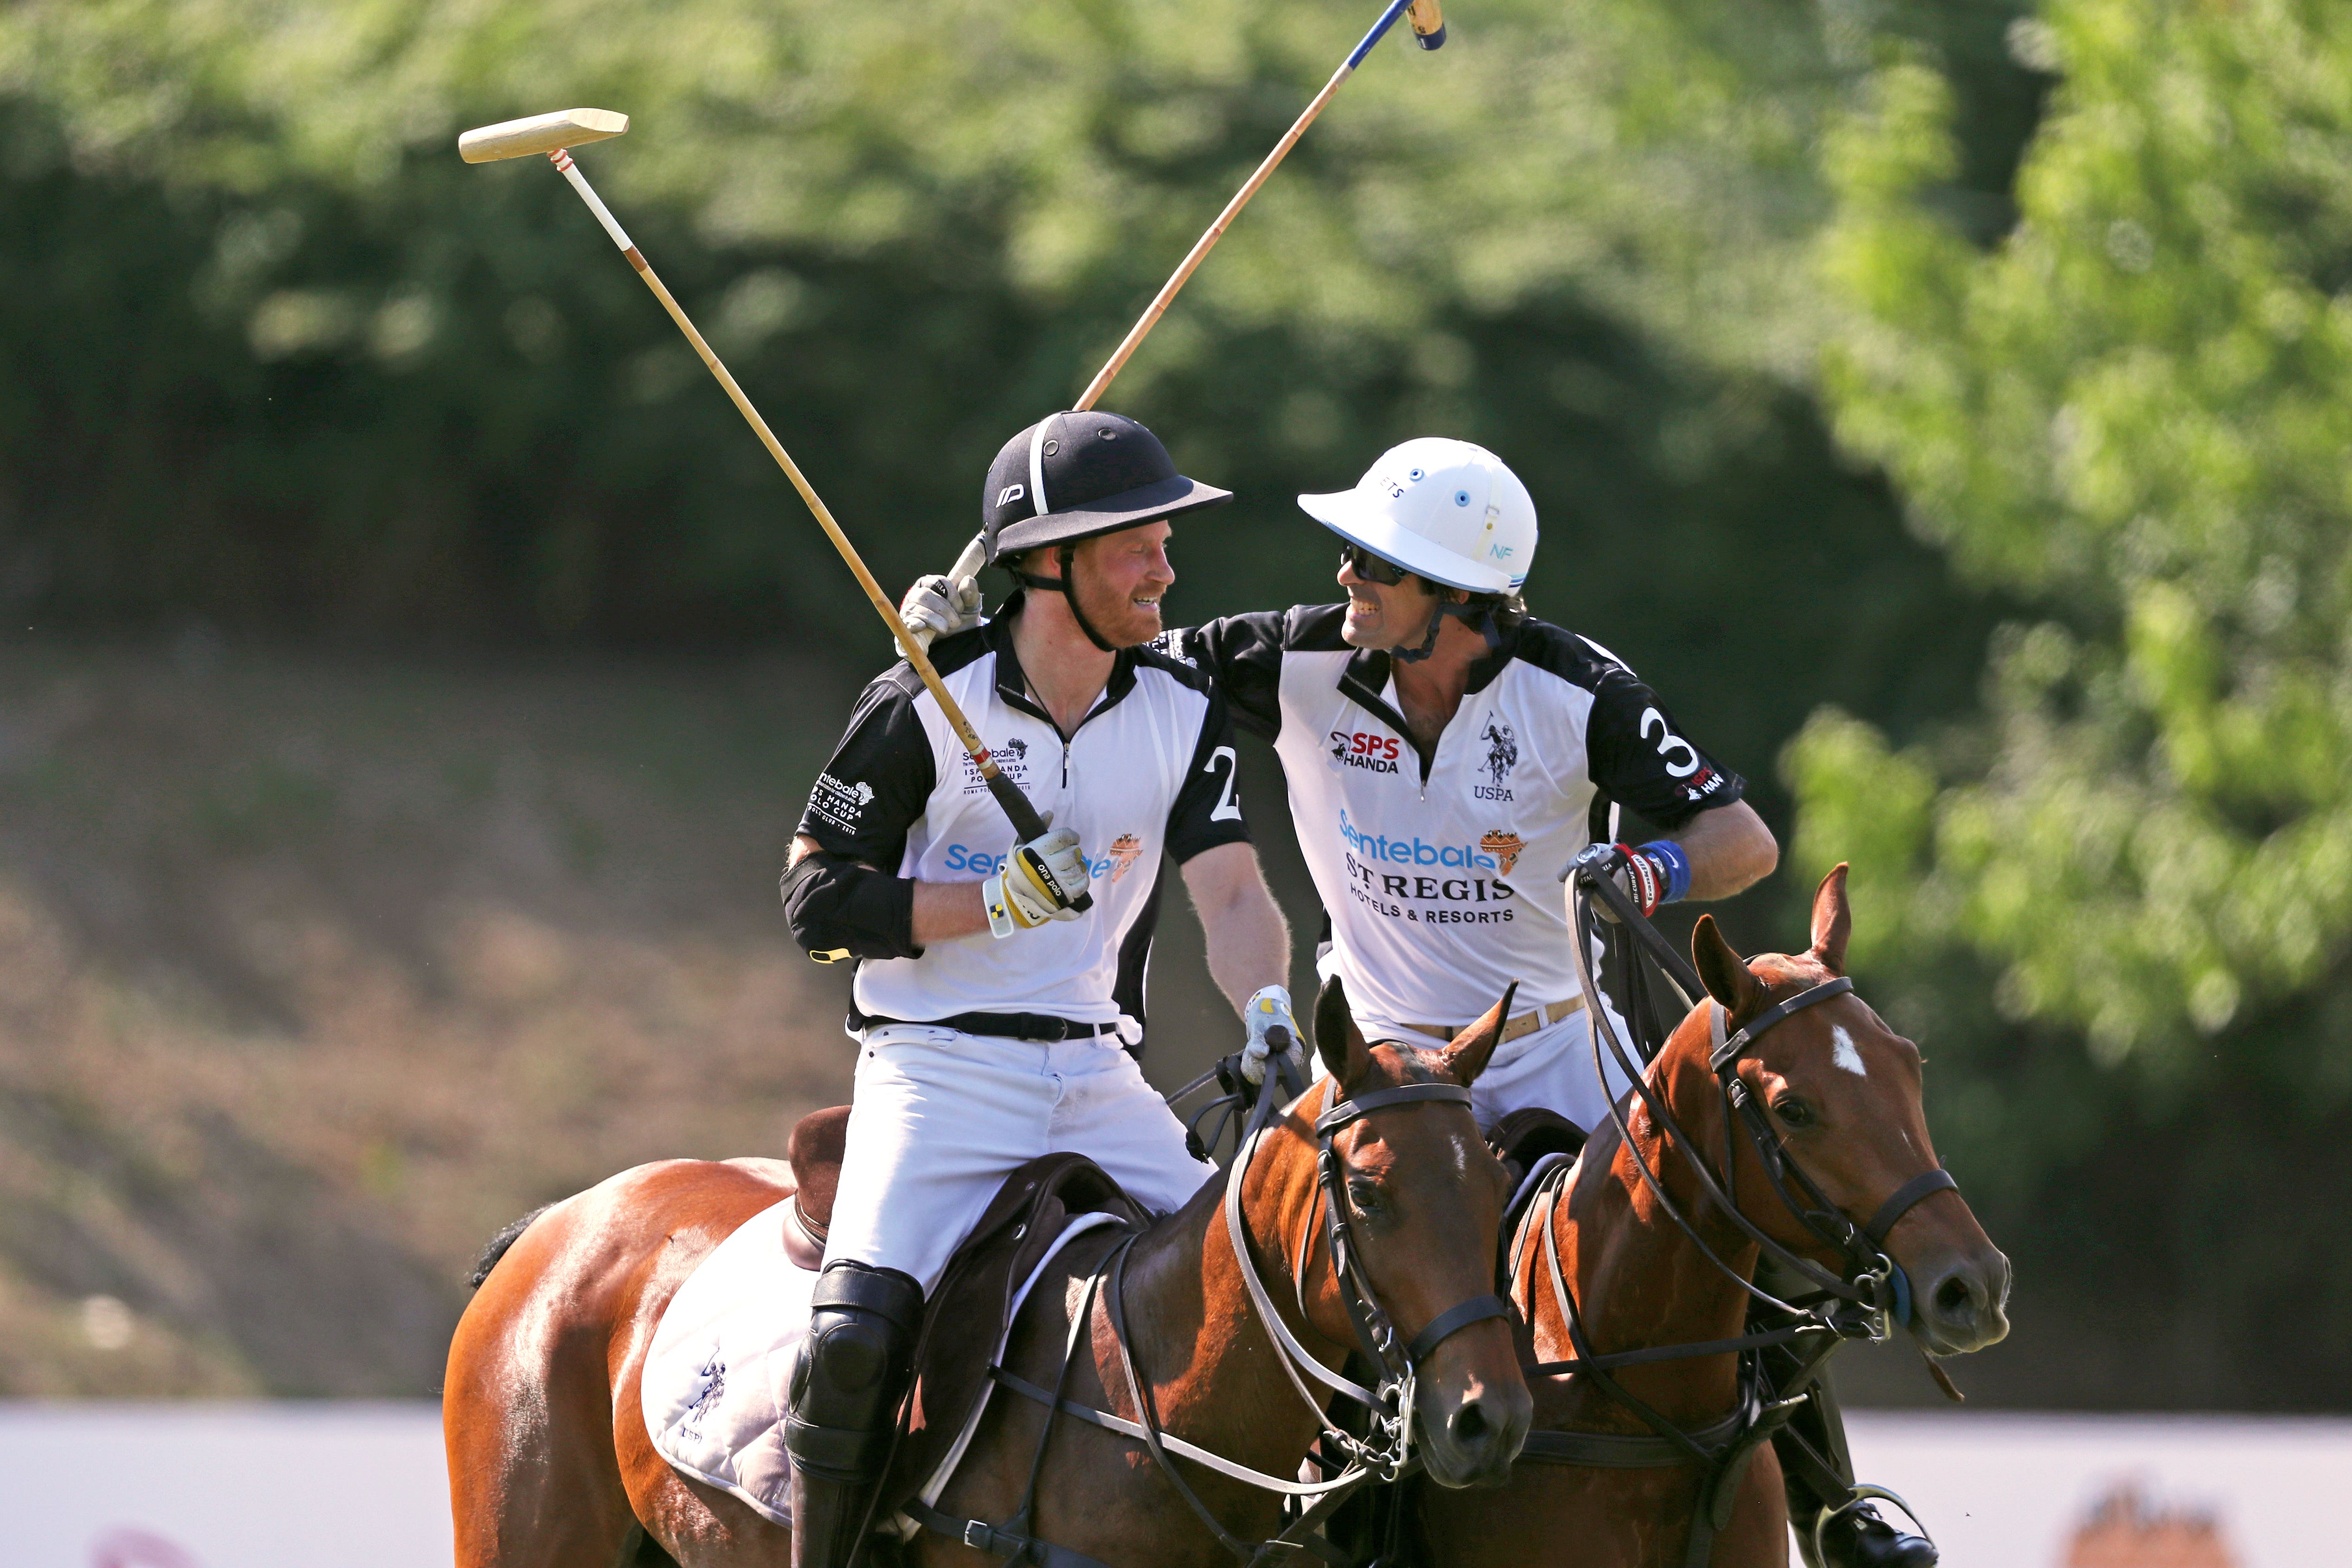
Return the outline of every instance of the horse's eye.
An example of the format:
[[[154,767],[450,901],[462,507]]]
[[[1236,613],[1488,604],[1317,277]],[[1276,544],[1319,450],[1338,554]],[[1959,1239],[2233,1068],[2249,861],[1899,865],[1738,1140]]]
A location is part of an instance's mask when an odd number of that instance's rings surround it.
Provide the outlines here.
[[[1385,1201],[1378,1186],[1369,1180],[1360,1178],[1349,1181],[1348,1189],[1350,1205],[1360,1214],[1369,1218],[1382,1215],[1386,1209]]]
[[[1783,1123],[1793,1129],[1801,1129],[1812,1125],[1817,1118],[1814,1110],[1806,1102],[1792,1095],[1784,1097],[1773,1104],[1772,1108],[1775,1114]]]

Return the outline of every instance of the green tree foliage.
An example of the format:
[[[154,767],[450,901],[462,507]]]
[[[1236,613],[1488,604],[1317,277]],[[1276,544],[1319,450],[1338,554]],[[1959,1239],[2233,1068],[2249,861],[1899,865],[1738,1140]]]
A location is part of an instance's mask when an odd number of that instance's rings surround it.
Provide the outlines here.
[[[1873,889],[1904,917],[1873,933],[1874,956],[1926,950],[1958,939],[1999,958],[2004,1011],[2084,1028],[2101,1059],[2177,1073],[2249,1005],[2307,988],[2341,959],[2352,931],[2352,644],[2346,641],[2352,435],[2352,16],[2334,6],[2069,0],[2019,38],[2064,69],[2064,82],[2018,183],[2021,225],[1996,251],[1981,253],[1909,199],[1952,165],[1943,79],[1916,63],[1881,75],[1870,115],[1841,132],[1832,157],[1844,205],[1827,239],[1832,274],[1859,315],[1833,343],[1827,380],[1841,437],[1895,474],[1919,526],[1975,578],[2030,598],[2043,613],[2004,631],[1988,675],[1989,728],[1950,756],[1891,754],[1868,733],[1825,717],[1793,754],[1821,846],[1866,831]]]
[[[8,181],[19,366],[13,599],[37,608],[122,612],[179,605],[270,625],[479,629],[522,611],[541,634],[651,632],[793,616],[835,634],[855,623],[830,570],[784,573],[814,536],[568,192],[533,163],[466,169],[451,147],[465,125],[583,100],[626,108],[639,129],[583,160],[830,497],[896,576],[933,560],[971,514],[971,481],[1004,433],[1073,395],[1173,261],[1377,12],[1365,3],[821,5],[799,3],[297,5],[54,0],[0,16],[0,87],[13,91]],[[1442,54],[1385,43],[1221,249],[1117,388],[1115,405],[1171,425],[1181,459],[1272,495],[1340,481],[1395,433],[1483,423],[1526,447],[1579,416],[1650,422],[1669,485],[1759,437],[1759,412],[1806,363],[1818,333],[1799,255],[1824,205],[1806,152],[1831,87],[1809,7],[1596,3],[1574,11],[1517,0],[1462,19]],[[1475,342],[1560,320],[1666,339],[1672,409],[1639,405],[1605,364],[1553,375],[1531,407],[1498,408]]]
[[[582,160],[888,583],[939,566],[972,526],[975,479],[1007,433],[1075,395],[1172,264],[1370,23],[1377,5],[1076,0],[1008,8],[931,0],[858,10],[769,0],[369,5],[36,0],[1,13],[0,344],[0,603],[39,623],[198,613],[232,626],[312,635],[684,640],[791,635],[869,668],[887,647],[789,490],[562,183],[534,162],[467,168],[452,147],[464,126],[580,101],[628,110],[637,128]],[[1110,403],[1166,432],[1181,461],[1244,498],[1179,542],[1184,617],[1328,595],[1330,553],[1288,498],[1347,484],[1381,447],[1437,429],[1495,446],[1529,479],[1547,523],[1536,605],[1633,658],[1694,727],[1772,795],[1768,758],[1823,697],[1879,719],[1962,705],[1983,616],[1953,601],[1934,555],[1900,537],[1883,485],[1834,455],[1804,388],[1824,320],[1804,258],[1829,204],[1811,151],[1867,42],[1852,16],[1824,32],[1811,3],[1495,0],[1461,12],[1443,52],[1385,41],[1244,216],[1114,388]],[[1907,628],[1931,616],[1958,626],[1948,646],[1922,647]]]
[[[1856,958],[1960,1083],[1937,1096],[1946,1153],[2025,1228],[2024,1268],[2058,1276],[2074,1311],[2178,1347],[2144,1396],[2305,1404],[2342,1399],[2352,1276],[2309,1247],[2292,1214],[2335,1213],[2352,1193],[2344,1130],[2352,1103],[2352,12],[2294,0],[2053,0],[2010,42],[2059,85],[2016,181],[2016,228],[1987,248],[1923,199],[1954,171],[1953,79],[1924,54],[1895,52],[1826,148],[1839,210],[1824,238],[1828,275],[1848,315],[1831,339],[1823,384],[1841,439],[1895,478],[1915,526],[1970,577],[2026,608],[1992,639],[1978,719],[1900,738],[1834,709],[1818,713],[1783,758],[1801,806],[1800,862],[1855,861]]]

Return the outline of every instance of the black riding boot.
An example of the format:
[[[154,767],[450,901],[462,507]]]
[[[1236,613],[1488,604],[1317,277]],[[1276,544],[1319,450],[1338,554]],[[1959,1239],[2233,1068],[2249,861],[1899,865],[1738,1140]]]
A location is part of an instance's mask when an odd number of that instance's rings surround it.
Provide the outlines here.
[[[1788,1346],[1763,1351],[1764,1366],[1780,1398],[1802,1392],[1810,1396],[1772,1439],[1780,1464],[1789,1514],[1808,1568],[1935,1568],[1939,1555],[1932,1542],[1888,1524],[1869,1502],[1854,1502],[1854,1477],[1841,1410],[1824,1365],[1806,1373]],[[1758,1270],[1758,1284],[1784,1298],[1804,1288],[1803,1282],[1770,1267],[1769,1261]],[[1785,1315],[1756,1304],[1750,1308],[1749,1330],[1779,1328],[1789,1321]],[[1825,1512],[1841,1510],[1821,1532],[1821,1552],[1814,1550],[1814,1527]]]
[[[1937,1547],[1924,1538],[1903,1531],[1878,1516],[1866,1501],[1831,1521],[1822,1531],[1822,1568],[1934,1568],[1939,1560]],[[1810,1534],[1807,1531],[1806,1555],[1811,1559]]]
[[[826,1268],[814,1291],[809,1331],[792,1375],[783,1440],[792,1458],[793,1568],[854,1568],[884,1473],[908,1382],[922,1305],[921,1290],[911,1277],[842,1259]]]
[[[1824,1367],[1815,1373],[1807,1402],[1772,1439],[1781,1465],[1789,1513],[1809,1568],[1935,1568],[1939,1556],[1931,1541],[1899,1530],[1884,1520],[1868,1501],[1853,1502],[1853,1472],[1845,1441],[1842,1415]],[[1819,1554],[1814,1550],[1813,1528],[1825,1511],[1841,1510],[1822,1531]]]

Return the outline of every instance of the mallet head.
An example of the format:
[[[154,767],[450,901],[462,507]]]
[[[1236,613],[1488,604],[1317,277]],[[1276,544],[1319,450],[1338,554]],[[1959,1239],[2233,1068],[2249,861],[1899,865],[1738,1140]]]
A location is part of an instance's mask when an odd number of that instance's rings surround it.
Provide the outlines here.
[[[506,121],[468,131],[461,135],[457,144],[464,162],[478,163],[542,153],[622,135],[630,126],[626,114],[592,108],[579,108]]]
[[[1443,47],[1447,35],[1439,0],[1413,0],[1407,13],[1409,23],[1416,43],[1423,50],[1434,50]]]

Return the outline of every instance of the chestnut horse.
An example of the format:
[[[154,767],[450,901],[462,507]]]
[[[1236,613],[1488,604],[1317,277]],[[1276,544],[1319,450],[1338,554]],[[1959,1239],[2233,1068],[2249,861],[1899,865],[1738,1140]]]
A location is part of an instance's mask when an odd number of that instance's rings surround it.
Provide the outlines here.
[[[1334,984],[1317,1007],[1318,1050],[1330,1072],[1238,1154],[1230,1205],[1224,1175],[1139,1236],[1112,1279],[1042,1280],[1013,1326],[1004,1368],[1085,1406],[1166,1435],[1148,1445],[999,1391],[936,1507],[957,1520],[1007,1521],[1034,1497],[1024,1528],[1039,1541],[1123,1568],[1207,1568],[1231,1560],[1195,1507],[1234,1537],[1254,1542],[1279,1529],[1279,1497],[1164,1451],[1175,1438],[1271,1478],[1292,1479],[1325,1427],[1263,1317],[1272,1310],[1294,1349],[1335,1373],[1359,1344],[1357,1310],[1414,1339],[1413,1451],[1442,1486],[1496,1485],[1507,1478],[1532,1410],[1502,1303],[1490,1296],[1507,1174],[1482,1144],[1464,1092],[1493,1054],[1509,998],[1441,1053],[1364,1043]],[[791,1534],[733,1497],[680,1476],[655,1452],[639,1410],[643,1361],[665,1307],[695,1266],[738,1226],[791,1192],[755,1163],[674,1162],[637,1167],[545,1211],[490,1268],[457,1331],[447,1368],[445,1416],[459,1568],[626,1568],[627,1564],[787,1566]],[[902,1549],[911,1563],[983,1563],[996,1559],[926,1531]],[[1085,1335],[1070,1330],[1077,1301],[1089,1302]]]
[[[1729,1032],[1842,976],[1851,920],[1842,864],[1822,884],[1813,905],[1810,952],[1740,960],[1706,916],[1692,936],[1697,972],[1709,994],[1675,1030],[1644,1076],[1749,1223],[1833,1276],[1850,1266],[1775,1190],[1791,1173],[1812,1184],[1860,1234],[1893,1197],[1897,1209],[1870,1240],[1908,1276],[1911,1332],[1935,1356],[1976,1352],[2005,1336],[2010,1267],[1939,1170],[1922,1112],[1920,1053],[1849,991],[1768,1019],[1752,1039],[1718,1037],[1713,1005],[1721,1004]],[[1742,1279],[1752,1276],[1760,1247],[1707,1192],[1691,1156],[1637,1095],[1628,1099],[1624,1130],[1603,1121],[1571,1170],[1530,1212],[1514,1244],[1511,1289],[1545,1363],[1740,1337],[1749,1291],[1702,1255],[1701,1245]],[[1413,1500],[1421,1534],[1440,1568],[1478,1568],[1527,1562],[1530,1542],[1588,1568],[1687,1568],[1703,1506],[1706,1468],[1654,1453],[1668,1444],[1601,1384],[1603,1376],[1683,1432],[1715,1436],[1740,1406],[1739,1356],[1729,1352],[1531,1378],[1538,1427],[1506,1490],[1468,1501],[1420,1487]],[[1707,1557],[1713,1568],[1765,1568],[1788,1563],[1789,1527],[1779,1462],[1769,1441],[1754,1446]],[[1735,1075],[1786,1153],[1786,1171],[1768,1173],[1761,1147],[1736,1121],[1729,1086]],[[1546,1441],[1545,1432],[1614,1434],[1619,1467],[1540,1460],[1545,1447],[1573,1455],[1578,1439]],[[1697,1236],[1685,1233],[1636,1165],[1637,1155]],[[1554,1261],[1581,1320],[1574,1336],[1555,1284]]]

